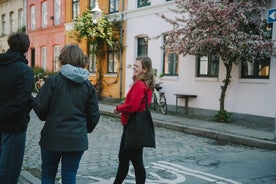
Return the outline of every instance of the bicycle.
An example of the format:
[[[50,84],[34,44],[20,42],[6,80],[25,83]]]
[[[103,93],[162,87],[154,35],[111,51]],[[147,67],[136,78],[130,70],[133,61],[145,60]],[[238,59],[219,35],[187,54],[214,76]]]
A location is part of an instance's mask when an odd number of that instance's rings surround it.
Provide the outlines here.
[[[163,114],[167,114],[167,105],[166,100],[165,93],[161,91],[162,87],[160,82],[154,85],[153,98],[153,108],[155,111],[160,109],[160,110]]]
[[[36,81],[34,85],[35,91],[38,93],[41,88],[44,84],[46,79],[47,79],[48,75],[43,75],[42,73],[38,73],[35,77]]]

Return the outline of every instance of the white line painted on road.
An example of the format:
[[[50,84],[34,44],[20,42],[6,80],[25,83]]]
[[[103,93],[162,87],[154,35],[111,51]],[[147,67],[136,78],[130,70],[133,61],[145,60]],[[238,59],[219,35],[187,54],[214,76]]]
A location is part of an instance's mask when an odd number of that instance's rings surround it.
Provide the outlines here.
[[[178,184],[185,183],[187,174],[188,175],[205,181],[212,183],[219,184],[241,184],[241,183],[233,180],[218,176],[200,171],[191,169],[188,168],[183,166],[171,163],[164,161],[160,161],[156,163],[151,163],[151,166],[147,166],[145,169],[149,171],[147,177],[146,184]],[[87,179],[92,180],[91,183],[102,184],[112,184],[114,180],[114,177],[107,179],[91,176],[78,175],[77,177],[80,178],[86,178],[87,181]],[[124,184],[135,184],[135,176],[133,167],[131,166],[128,174],[128,178],[124,181]]]
[[[159,161],[159,163],[162,163],[166,165],[173,166],[171,167],[176,168],[192,173],[190,174],[195,174],[202,175],[212,178],[214,178],[218,180],[223,180],[221,181],[227,182],[231,184],[240,184],[242,183],[233,180],[218,176],[211,174],[210,174],[203,172],[195,170],[190,169],[186,167],[185,167],[175,164],[163,161]]]

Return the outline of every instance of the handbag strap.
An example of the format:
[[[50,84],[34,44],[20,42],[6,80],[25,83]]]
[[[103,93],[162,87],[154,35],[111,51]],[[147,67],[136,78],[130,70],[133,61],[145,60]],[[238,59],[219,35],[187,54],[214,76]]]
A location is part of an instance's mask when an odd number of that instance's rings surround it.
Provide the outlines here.
[[[148,98],[147,87],[145,90],[146,104],[146,110],[150,110],[148,108]],[[145,87],[146,85],[144,81]]]

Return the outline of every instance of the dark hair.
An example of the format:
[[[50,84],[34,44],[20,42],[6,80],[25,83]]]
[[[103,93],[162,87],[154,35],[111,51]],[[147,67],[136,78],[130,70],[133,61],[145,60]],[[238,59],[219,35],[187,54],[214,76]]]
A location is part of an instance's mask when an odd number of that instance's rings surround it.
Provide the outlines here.
[[[147,70],[146,72],[142,74],[141,79],[142,80],[146,83],[149,88],[153,89],[154,87],[154,79],[152,67],[152,63],[151,59],[147,56],[139,56],[135,59],[138,61],[141,61],[142,68],[148,69]]]
[[[11,50],[17,51],[23,53],[23,54],[27,52],[29,48],[30,44],[29,36],[25,33],[14,33],[10,35],[8,39],[8,44]]]
[[[77,67],[81,67],[83,68],[87,66],[88,60],[87,56],[85,56],[79,46],[74,44],[67,44],[62,48],[58,59],[59,59],[61,65],[69,64]]]

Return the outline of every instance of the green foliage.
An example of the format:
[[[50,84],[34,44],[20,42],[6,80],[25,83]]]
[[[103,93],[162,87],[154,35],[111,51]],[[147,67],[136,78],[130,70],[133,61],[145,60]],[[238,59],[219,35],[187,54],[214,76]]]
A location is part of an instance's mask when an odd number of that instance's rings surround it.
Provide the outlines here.
[[[92,14],[90,9],[86,9],[81,16],[78,16],[74,22],[74,29],[76,36],[80,39],[84,38],[90,43],[96,43],[95,46],[100,45],[98,46],[102,45],[97,43],[102,42],[106,43],[109,47],[113,47],[115,42],[120,40],[120,26],[121,26],[120,22],[115,19],[111,20],[107,18],[109,17],[103,15],[97,22],[97,23],[93,22],[93,19]]]
[[[223,122],[227,122],[228,124],[231,120],[231,113],[230,113],[225,110],[219,110],[215,116],[216,121]]]
[[[121,41],[120,43],[122,24],[121,26],[121,21],[118,21],[115,16],[109,17],[102,15],[100,19],[96,22],[93,22],[93,14],[91,13],[91,9],[86,9],[81,16],[78,16],[74,22],[74,26],[73,33],[77,38],[79,42],[84,38],[89,44],[93,44],[93,48],[92,52],[93,56],[95,53],[97,60],[97,72],[96,77],[97,77],[95,86],[100,98],[103,87],[103,81],[102,65],[103,67],[102,61],[106,58],[106,54],[107,46],[115,52],[118,52],[123,49]]]

